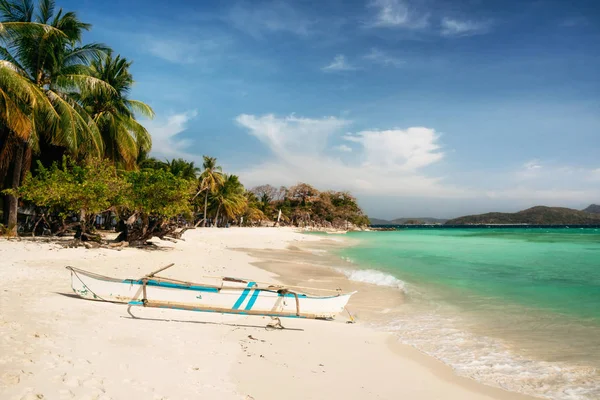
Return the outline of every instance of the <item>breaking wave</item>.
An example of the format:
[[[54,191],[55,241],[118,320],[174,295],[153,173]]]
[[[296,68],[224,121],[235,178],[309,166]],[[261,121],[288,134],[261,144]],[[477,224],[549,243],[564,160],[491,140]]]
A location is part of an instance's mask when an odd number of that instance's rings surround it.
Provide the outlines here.
[[[394,287],[404,291],[406,290],[406,283],[403,281],[391,275],[375,270],[352,270],[340,268],[336,268],[337,271],[343,273],[349,280],[382,286]]]

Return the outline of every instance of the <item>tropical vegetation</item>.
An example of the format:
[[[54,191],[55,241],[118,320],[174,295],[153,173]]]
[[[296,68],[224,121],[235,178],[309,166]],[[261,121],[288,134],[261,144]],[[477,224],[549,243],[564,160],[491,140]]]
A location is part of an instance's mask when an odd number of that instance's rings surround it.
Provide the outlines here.
[[[0,0],[0,182],[2,193],[4,228],[7,234],[17,234],[19,229],[24,232],[62,234],[75,230],[80,238],[91,238],[98,227],[110,228],[120,232],[119,239],[143,244],[149,237],[170,235],[177,227],[199,225],[207,226],[292,224],[302,226],[342,226],[366,225],[368,221],[351,195],[345,192],[320,191],[305,183],[288,188],[265,185],[247,191],[236,175],[225,173],[214,157],[204,156],[201,166],[184,159],[160,160],[150,156],[152,145],[151,136],[139,118],[153,118],[154,112],[150,106],[130,97],[134,80],[131,71],[132,62],[101,43],[84,43],[83,36],[92,26],[80,20],[75,12],[57,9],[54,0]]]

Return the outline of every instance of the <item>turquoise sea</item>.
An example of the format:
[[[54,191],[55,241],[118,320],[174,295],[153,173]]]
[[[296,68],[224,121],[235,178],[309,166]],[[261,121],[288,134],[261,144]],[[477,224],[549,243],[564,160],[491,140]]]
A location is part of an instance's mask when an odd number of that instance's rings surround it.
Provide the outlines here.
[[[457,372],[488,384],[552,399],[600,399],[600,229],[530,228],[434,229],[424,228],[382,232],[358,232],[348,234],[359,243],[340,251],[340,256],[352,262],[353,267],[344,271],[351,279],[378,285],[396,287],[405,299],[403,306],[392,309],[380,308],[384,327],[395,331],[401,340],[451,365]]]

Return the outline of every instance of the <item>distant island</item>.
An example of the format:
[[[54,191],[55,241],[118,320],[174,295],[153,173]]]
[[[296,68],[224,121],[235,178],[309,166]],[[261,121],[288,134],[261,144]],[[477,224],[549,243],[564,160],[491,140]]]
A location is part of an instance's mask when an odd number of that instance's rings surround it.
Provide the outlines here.
[[[448,219],[442,219],[427,217],[411,217],[407,218],[398,218],[391,220],[386,220],[375,218],[369,218],[372,225],[418,225],[437,224],[441,224],[445,223]]]
[[[592,204],[582,211],[595,214],[600,214],[600,205]]]
[[[443,225],[447,226],[466,225],[600,225],[600,205],[592,204],[583,210],[579,210],[561,207],[536,206],[528,209],[513,213],[508,213],[492,212],[483,214],[463,216],[453,219],[443,219],[427,217],[398,218],[391,220],[387,220],[375,218],[369,218],[371,226],[415,225]]]
[[[528,209],[513,213],[505,213],[493,212],[484,214],[464,216],[446,221],[444,225],[476,225],[499,224],[516,224],[539,225],[600,225],[600,206],[596,205],[591,205],[583,211],[568,208],[558,207],[536,206]]]

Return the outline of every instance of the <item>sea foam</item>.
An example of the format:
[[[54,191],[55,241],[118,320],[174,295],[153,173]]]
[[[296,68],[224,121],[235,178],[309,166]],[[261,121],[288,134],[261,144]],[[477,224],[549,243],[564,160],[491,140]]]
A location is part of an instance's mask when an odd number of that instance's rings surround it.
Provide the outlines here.
[[[337,271],[343,273],[349,280],[382,286],[394,287],[404,291],[406,290],[406,286],[405,282],[391,275],[375,270],[353,270],[340,268],[336,268]]]
[[[600,387],[597,382],[598,374],[594,367],[571,365],[561,362],[547,362],[530,358],[514,353],[508,345],[500,339],[476,335],[459,328],[462,323],[457,319],[436,314],[417,314],[407,313],[383,328],[395,331],[402,343],[410,345],[452,367],[458,375],[469,377],[485,384],[513,391],[555,400],[588,400],[600,398]]]

